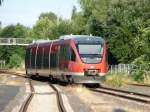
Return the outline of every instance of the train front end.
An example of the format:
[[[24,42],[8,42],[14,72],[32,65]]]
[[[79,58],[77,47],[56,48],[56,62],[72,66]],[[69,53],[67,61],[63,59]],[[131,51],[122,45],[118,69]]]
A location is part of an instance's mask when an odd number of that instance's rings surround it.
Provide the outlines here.
[[[105,80],[105,77],[108,69],[107,54],[106,49],[106,45],[105,41],[101,37],[89,36],[82,36],[84,37],[75,38],[74,41],[75,45],[73,46],[74,48],[75,53],[77,57],[76,62],[71,64],[69,68],[71,72],[72,70],[73,76],[72,74],[72,79],[74,83],[85,83],[90,84],[88,83],[93,83],[95,84],[100,83]]]

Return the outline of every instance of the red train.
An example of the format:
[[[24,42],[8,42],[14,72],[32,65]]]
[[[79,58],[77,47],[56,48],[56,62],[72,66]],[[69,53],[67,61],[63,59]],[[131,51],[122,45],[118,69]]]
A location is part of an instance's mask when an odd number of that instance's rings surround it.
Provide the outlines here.
[[[100,37],[83,35],[68,35],[60,37],[58,40],[44,41],[46,42],[39,41],[33,43],[28,46],[27,45],[25,59],[26,71],[27,75],[33,76],[31,75],[49,76],[53,78],[57,78],[60,80],[69,82],[74,83],[99,83],[104,80],[108,69],[107,55],[106,48],[106,44],[104,40]]]

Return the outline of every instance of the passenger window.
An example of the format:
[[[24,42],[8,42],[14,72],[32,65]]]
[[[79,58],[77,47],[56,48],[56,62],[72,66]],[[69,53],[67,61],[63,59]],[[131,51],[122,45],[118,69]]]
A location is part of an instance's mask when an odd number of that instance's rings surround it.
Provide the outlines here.
[[[76,61],[76,56],[74,51],[71,47],[71,61]]]

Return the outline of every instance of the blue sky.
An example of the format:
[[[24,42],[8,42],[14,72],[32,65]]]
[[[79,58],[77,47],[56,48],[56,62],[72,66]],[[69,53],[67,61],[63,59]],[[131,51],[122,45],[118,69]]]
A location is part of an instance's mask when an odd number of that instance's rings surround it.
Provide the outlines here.
[[[2,22],[2,26],[7,26],[5,25],[20,23],[26,26],[32,27],[36,22],[38,18],[39,15],[43,12],[49,12],[49,11],[53,12],[59,16],[60,16],[66,19],[69,19],[71,15],[71,13],[73,6],[76,6],[78,10],[80,10],[78,2],[78,0],[4,0],[3,4],[0,7],[0,21]]]

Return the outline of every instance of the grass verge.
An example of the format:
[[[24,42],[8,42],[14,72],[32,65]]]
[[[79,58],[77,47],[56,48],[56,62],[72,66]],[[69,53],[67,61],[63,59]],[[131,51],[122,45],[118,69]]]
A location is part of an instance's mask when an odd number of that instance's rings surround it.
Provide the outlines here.
[[[143,83],[146,84],[150,85],[150,74],[148,74],[144,76],[144,78]]]
[[[120,87],[126,84],[126,83],[130,83],[134,81],[129,77],[129,75],[121,73],[114,73],[112,74],[108,74],[106,78],[105,84],[109,86],[116,87]]]

